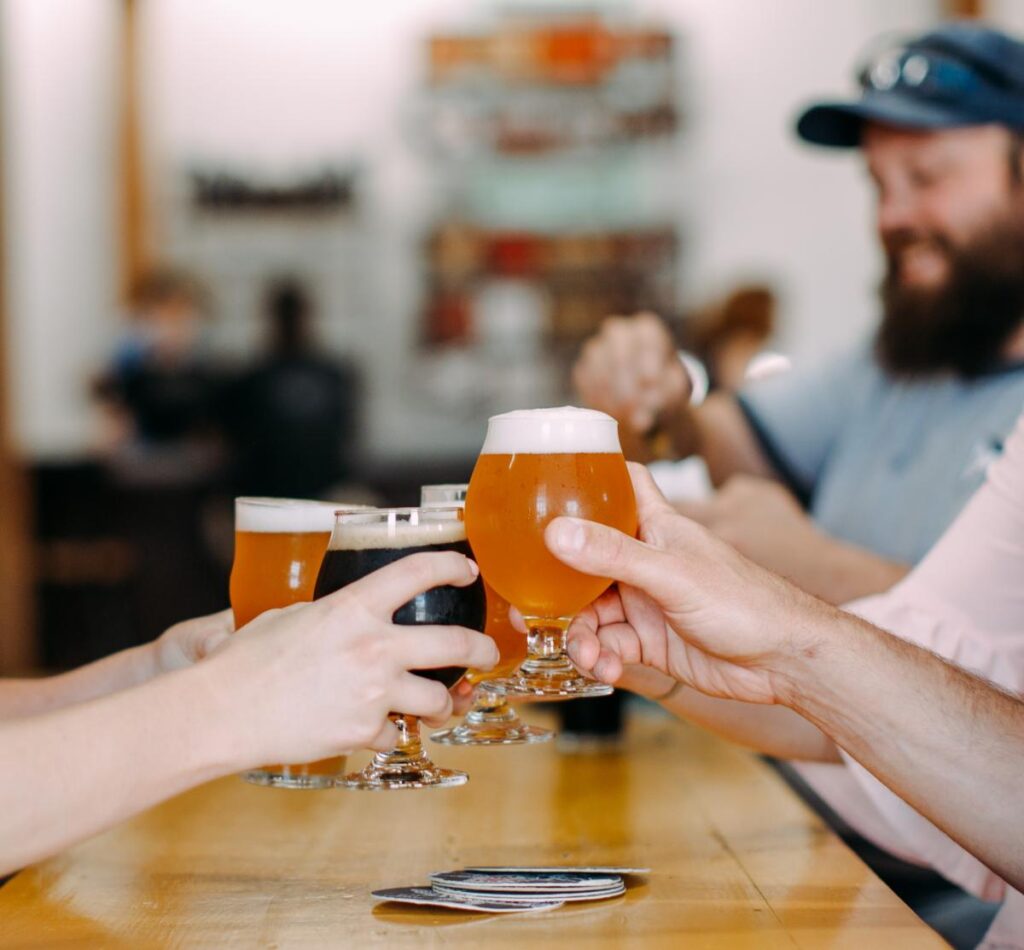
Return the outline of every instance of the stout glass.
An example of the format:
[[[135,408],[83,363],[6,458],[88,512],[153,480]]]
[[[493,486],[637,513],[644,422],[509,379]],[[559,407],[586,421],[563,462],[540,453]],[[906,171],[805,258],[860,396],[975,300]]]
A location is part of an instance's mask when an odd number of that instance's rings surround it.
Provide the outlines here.
[[[395,509],[341,510],[336,513],[334,529],[316,582],[315,597],[320,598],[412,553],[455,550],[469,557],[462,506]],[[399,742],[391,752],[377,754],[362,772],[350,774],[336,783],[344,787],[375,790],[454,786],[464,784],[468,776],[463,772],[436,767],[423,752],[417,718],[393,713],[389,716],[399,730]],[[394,623],[409,625],[456,625],[483,631],[485,618],[485,595],[480,578],[464,588],[447,585],[427,590],[399,608],[393,615]],[[412,671],[419,675],[436,680],[451,688],[466,672],[462,668],[447,667]]]
[[[608,694],[612,688],[579,675],[565,653],[566,631],[574,615],[600,595],[612,580],[580,573],[559,562],[544,546],[544,529],[555,516],[566,515],[606,524],[633,536],[637,526],[635,497],[618,438],[617,423],[610,416],[591,410],[565,407],[511,412],[490,418],[484,445],[470,481],[466,501],[466,529],[474,555],[490,586],[520,611],[528,630],[528,657],[512,676],[486,681],[485,688],[507,695],[552,700]]]
[[[431,734],[431,740],[444,744],[484,746],[518,744],[547,741],[554,734],[549,730],[529,725],[521,720],[504,695],[478,687],[475,691],[473,705],[459,725]],[[512,672],[526,656],[526,637],[512,626],[509,617],[509,604],[488,585],[484,578],[487,607],[485,633],[493,639],[499,650],[499,663],[490,673],[469,669],[465,678],[475,685],[489,678],[499,677]],[[468,485],[463,484],[425,485],[421,489],[421,506],[449,505],[464,505]]]
[[[315,581],[331,535],[337,504],[293,499],[241,497],[235,501],[235,549],[230,581],[230,598],[236,630],[267,610],[313,599]],[[309,763],[266,765],[243,774],[244,779],[255,784],[292,788],[331,788],[344,769],[345,757],[337,756]]]

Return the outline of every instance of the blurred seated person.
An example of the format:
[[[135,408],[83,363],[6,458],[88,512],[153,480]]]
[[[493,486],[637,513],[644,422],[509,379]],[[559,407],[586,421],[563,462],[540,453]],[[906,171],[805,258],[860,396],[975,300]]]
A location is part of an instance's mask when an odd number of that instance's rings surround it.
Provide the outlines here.
[[[48,856],[193,786],[270,761],[303,761],[348,753],[359,748],[389,750],[399,736],[387,713],[405,712],[440,726],[454,710],[451,697],[443,685],[409,673],[414,670],[444,666],[492,668],[498,657],[493,641],[479,632],[457,627],[404,627],[392,624],[392,613],[419,593],[444,584],[470,585],[479,573],[474,563],[458,553],[416,553],[315,602],[268,611],[232,635],[230,611],[177,624],[154,642],[127,650],[66,674],[38,680],[0,680],[0,877]]]
[[[107,440],[115,450],[130,444],[144,451],[179,448],[202,441],[210,434],[216,376],[201,346],[202,318],[199,286],[188,276],[172,270],[157,270],[143,276],[132,290],[130,302],[130,328],[116,349],[112,364],[97,386],[97,394],[108,410],[113,429]]]
[[[692,353],[702,364],[707,374],[709,391],[723,390],[736,393],[742,389],[751,372],[758,373],[758,357],[762,356],[775,331],[776,321],[776,299],[770,288],[758,285],[749,285],[736,288],[718,303],[691,315],[684,322],[681,329],[681,341],[684,349]]]
[[[222,405],[222,425],[232,458],[235,494],[309,498],[322,496],[327,490],[350,477],[353,463],[359,396],[359,379],[351,364],[318,353],[310,332],[310,302],[300,282],[287,278],[270,286],[266,297],[267,351],[264,357],[228,385]]]
[[[618,418],[625,451],[636,460],[702,454],[718,493],[712,502],[688,510],[748,556],[834,604],[888,589],[923,556],[981,483],[989,460],[997,457],[1024,401],[1024,43],[981,25],[955,23],[880,50],[860,73],[862,96],[852,103],[812,105],[796,124],[802,140],[835,148],[859,148],[876,194],[876,225],[887,266],[881,289],[882,319],[873,339],[838,357],[744,386],[738,394],[716,391],[701,405],[690,405],[692,383],[663,324],[654,315],[610,319],[585,346],[573,374],[581,400]]]
[[[546,541],[553,554],[574,568],[619,582],[576,618],[569,631],[569,652],[576,666],[603,681],[647,694],[678,714],[732,740],[771,754],[822,764],[801,766],[829,776],[830,799],[846,818],[883,849],[935,871],[988,903],[959,921],[950,913],[935,922],[956,947],[973,947],[982,939],[992,950],[1024,947],[1024,836],[1019,804],[1024,764],[1024,608],[1020,582],[1024,566],[1024,416],[986,482],[923,562],[897,588],[859,603],[853,615],[823,604],[749,561],[665,503],[642,466],[631,465],[639,516],[638,541],[602,525],[561,517],[547,526]],[[985,931],[1000,901],[995,922]]]

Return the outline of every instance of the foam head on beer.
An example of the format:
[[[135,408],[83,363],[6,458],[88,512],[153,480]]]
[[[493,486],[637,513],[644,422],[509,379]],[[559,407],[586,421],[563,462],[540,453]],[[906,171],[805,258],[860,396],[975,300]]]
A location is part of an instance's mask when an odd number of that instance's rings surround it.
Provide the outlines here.
[[[482,450],[471,479],[466,502],[467,535],[486,582],[527,617],[570,618],[597,597],[611,582],[571,570],[551,555],[544,542],[544,528],[555,516],[568,515],[607,524],[631,535],[636,531],[635,498],[619,442],[617,421],[602,412],[570,407],[509,412],[491,418]]]
[[[481,454],[486,455],[541,454],[563,453],[568,454],[590,454],[621,453],[617,421],[610,416],[595,410],[566,406],[564,407],[514,411],[491,417]]]
[[[413,516],[416,520],[406,520],[398,518],[393,510],[386,519],[376,518],[377,511],[353,512],[336,523],[329,545],[329,550],[398,550],[439,545],[450,546],[466,540],[465,524],[461,517],[443,517],[452,514],[452,509],[438,506],[434,510],[422,509]]]
[[[346,506],[337,503],[312,500],[246,497],[236,499],[235,510],[235,532],[272,533],[329,533],[333,530],[335,511]]]

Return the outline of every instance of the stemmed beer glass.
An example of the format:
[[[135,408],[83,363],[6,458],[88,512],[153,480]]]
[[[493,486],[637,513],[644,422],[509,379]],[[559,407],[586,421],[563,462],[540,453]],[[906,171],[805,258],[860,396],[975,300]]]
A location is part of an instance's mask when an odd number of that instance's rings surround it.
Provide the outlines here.
[[[457,726],[433,733],[430,738],[437,743],[476,746],[521,744],[548,741],[553,735],[552,731],[524,723],[504,695],[478,687],[475,691],[473,706]],[[496,642],[500,657],[498,666],[489,673],[473,670],[467,672],[466,679],[474,684],[511,672],[526,657],[526,638],[513,627],[509,619],[509,604],[488,585],[485,578],[484,583],[487,605],[487,618],[484,632]],[[422,486],[420,502],[424,506],[464,505],[467,487],[464,483]]]
[[[483,687],[503,695],[553,700],[609,694],[612,687],[581,676],[566,656],[566,631],[573,617],[607,588],[612,580],[583,574],[563,565],[545,548],[544,529],[553,518],[564,515],[600,522],[634,536],[638,524],[635,499],[619,440],[616,420],[603,413],[572,407],[511,412],[491,417],[481,453],[470,480],[465,506],[467,538],[483,575],[498,594],[519,609],[527,628],[528,657],[511,676],[486,681]]]
[[[462,506],[394,509],[340,510],[336,513],[334,527],[315,587],[315,598],[323,597],[403,557],[422,551],[457,551],[469,557]],[[437,767],[422,750],[417,717],[391,713],[389,717],[399,730],[399,742],[392,751],[377,754],[363,771],[345,776],[336,783],[347,788],[378,790],[456,786],[467,782],[466,772]],[[464,588],[445,584],[420,594],[394,612],[394,623],[410,625],[457,625],[483,631],[485,619],[485,595],[480,578]],[[451,688],[466,673],[464,669],[452,667],[411,671]]]

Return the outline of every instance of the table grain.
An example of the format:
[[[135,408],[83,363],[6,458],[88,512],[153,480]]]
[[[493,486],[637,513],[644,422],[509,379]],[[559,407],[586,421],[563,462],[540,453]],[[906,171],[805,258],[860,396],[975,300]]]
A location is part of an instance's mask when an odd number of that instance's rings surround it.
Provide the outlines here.
[[[302,792],[253,787],[232,776],[190,791],[48,861],[22,871],[0,890],[0,946],[38,948],[473,946],[547,948],[881,948],[908,950],[946,946],[756,756],[670,718],[651,713],[632,717],[624,749],[614,754],[567,755],[551,744],[509,748],[462,749],[429,745],[436,762],[467,769],[472,781],[458,789],[376,793],[341,790]],[[378,904],[369,894],[375,888],[425,883],[430,871],[471,865],[616,864],[649,866],[653,871],[617,900],[566,906],[551,913],[494,916]],[[544,713],[531,712],[526,718],[544,722]]]

